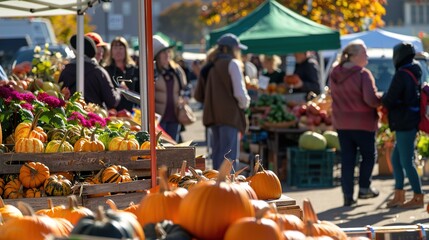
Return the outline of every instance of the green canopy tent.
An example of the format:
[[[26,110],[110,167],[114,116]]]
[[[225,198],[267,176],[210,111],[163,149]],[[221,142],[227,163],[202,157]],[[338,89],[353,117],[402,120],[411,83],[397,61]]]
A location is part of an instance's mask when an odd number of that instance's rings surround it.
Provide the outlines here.
[[[229,25],[211,32],[209,42],[211,46],[215,45],[218,38],[227,33],[232,33],[238,36],[242,43],[249,47],[248,52],[264,54],[286,54],[311,50],[315,51],[340,48],[340,37],[339,32],[312,21],[292,11],[273,0],[267,0],[251,13],[247,16]]]

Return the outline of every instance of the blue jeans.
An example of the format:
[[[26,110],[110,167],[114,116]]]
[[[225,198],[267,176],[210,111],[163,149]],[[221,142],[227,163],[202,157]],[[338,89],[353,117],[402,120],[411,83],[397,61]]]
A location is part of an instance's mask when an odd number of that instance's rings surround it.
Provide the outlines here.
[[[210,140],[211,156],[213,163],[213,169],[219,169],[219,168],[224,160],[224,156],[231,160],[236,161],[239,156],[239,142],[240,140],[238,136],[239,131],[235,128],[230,126],[224,125],[216,125],[210,127]]]
[[[362,157],[359,170],[359,188],[369,188],[371,183],[371,179],[377,153],[375,145],[375,132],[359,130],[337,130],[341,149],[341,178],[342,190],[345,198],[352,199],[354,191],[354,173],[357,160],[357,152],[359,151]]]
[[[418,194],[422,194],[421,182],[414,164],[414,144],[416,136],[417,130],[403,131],[395,131],[396,143],[393,152],[391,161],[392,161],[393,172],[395,180],[395,189],[403,190],[404,186],[404,180],[405,172],[414,193]]]
[[[160,125],[164,130],[167,134],[171,136],[171,138],[177,142],[179,142],[180,130],[180,124],[175,122],[160,122]]]

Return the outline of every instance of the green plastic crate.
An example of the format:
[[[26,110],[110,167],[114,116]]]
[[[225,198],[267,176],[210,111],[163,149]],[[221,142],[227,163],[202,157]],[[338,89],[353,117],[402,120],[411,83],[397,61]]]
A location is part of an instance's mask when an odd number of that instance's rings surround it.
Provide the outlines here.
[[[291,147],[287,149],[287,184],[290,186],[295,186],[301,188],[310,187],[314,188],[321,187],[333,187],[333,168],[336,156],[336,153],[334,149],[329,149],[318,151],[305,150],[295,147]]]

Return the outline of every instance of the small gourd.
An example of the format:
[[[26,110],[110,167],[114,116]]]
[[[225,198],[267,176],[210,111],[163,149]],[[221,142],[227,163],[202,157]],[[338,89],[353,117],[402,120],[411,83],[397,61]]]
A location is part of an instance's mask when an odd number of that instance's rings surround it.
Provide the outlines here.
[[[77,152],[93,152],[104,151],[105,149],[105,147],[103,143],[97,139],[95,138],[95,134],[96,130],[94,130],[91,135],[90,139],[89,139],[85,137],[82,138],[77,141],[74,146],[74,151]]]
[[[124,137],[119,136],[114,138],[110,141],[108,149],[111,151],[115,151],[134,150],[138,150],[139,148],[139,144],[137,140],[132,138],[129,138],[129,132],[127,132]]]
[[[24,164],[20,169],[19,179],[24,187],[27,188],[36,188],[42,186],[47,178],[48,178],[50,174],[49,169],[47,166],[42,163],[38,162],[27,162],[29,163],[24,163]]]
[[[46,179],[44,183],[44,187],[45,193],[49,196],[67,196],[71,194],[72,192],[72,184],[68,179],[61,175],[53,175],[55,174],[51,175]]]
[[[15,128],[14,137],[15,141],[19,141],[22,138],[34,138],[39,139],[42,143],[47,142],[48,137],[47,136],[47,135],[41,127],[37,126],[38,120],[40,116],[42,113],[42,111],[37,112],[34,117],[32,122],[23,122],[19,123],[17,127]]]

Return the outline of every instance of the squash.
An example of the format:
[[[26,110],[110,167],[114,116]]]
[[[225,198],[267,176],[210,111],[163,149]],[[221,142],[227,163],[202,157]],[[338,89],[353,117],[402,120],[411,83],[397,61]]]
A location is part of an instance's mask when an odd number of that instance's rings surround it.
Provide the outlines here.
[[[44,146],[42,141],[36,138],[29,138],[23,137],[25,138],[20,138],[15,144],[15,152],[20,153],[43,153],[44,151]]]
[[[107,167],[102,171],[101,176],[101,182],[104,183],[113,183],[130,182],[132,181],[131,176],[130,176],[127,168],[123,166],[119,165],[114,165]]]
[[[276,175],[270,170],[264,170],[261,165],[259,159],[259,154],[254,157],[256,158],[255,171],[254,175],[250,177],[249,181],[251,186],[254,190],[258,198],[258,199],[262,200],[277,199],[281,197],[282,193],[282,189],[280,181]]]
[[[248,196],[244,191],[238,188],[231,186],[231,184],[225,182],[226,177],[230,172],[232,165],[229,160],[225,160],[221,166],[219,176],[215,184],[209,183],[205,184],[201,184],[191,190],[181,201],[179,209],[179,220],[176,222],[183,227],[195,237],[199,239],[223,239],[225,233],[229,225],[241,218],[254,216],[254,210],[250,203]]]
[[[66,152],[72,152],[74,151],[74,147],[68,142],[66,140],[67,136],[65,133],[63,137],[61,140],[52,140],[49,142],[48,143],[45,148],[45,153]]]
[[[167,166],[162,166],[159,171],[160,181],[160,187],[159,192],[148,193],[147,195],[143,197],[136,212],[137,219],[143,228],[147,223],[155,223],[160,221],[167,220],[177,221],[179,216],[178,215],[178,211],[181,200],[184,198],[188,191],[182,188],[178,188],[173,191],[172,192],[168,186],[166,172],[167,174]]]
[[[211,170],[207,170],[203,171],[203,176],[204,176],[209,179],[216,179],[218,177],[219,173],[218,171],[214,169],[209,169]]]
[[[145,237],[148,239],[163,239],[192,240],[193,238],[189,232],[188,232],[179,225],[175,224],[171,221],[169,220],[164,220],[164,221],[156,223],[150,223],[145,225],[143,229],[144,231]]]
[[[84,134],[85,130],[85,128],[75,125],[69,125],[67,128],[67,140],[70,144],[74,146],[77,141],[81,138],[82,134]]]
[[[155,141],[157,145],[156,144],[156,149],[165,149],[163,145],[160,142],[160,138],[162,135],[162,131],[161,131],[156,135],[156,139]],[[151,147],[150,140],[147,140],[140,145],[140,149],[143,150],[150,150],[150,145]],[[142,158],[143,158],[147,159],[151,157],[149,156],[142,156]]]
[[[66,136],[67,129],[61,128],[51,128],[47,133],[47,135],[48,141],[57,140],[61,140]]]
[[[43,196],[43,190],[42,190],[39,188],[29,188],[24,190],[24,197],[27,198],[39,198]]]
[[[80,138],[75,144],[74,147],[74,151],[77,152],[91,152],[104,151],[105,149],[105,147],[103,143],[97,139],[95,137],[95,133],[97,129],[95,129],[92,133],[90,139],[88,139],[85,137]]]
[[[129,136],[129,132],[127,132],[124,137],[120,137],[120,136],[114,138],[110,141],[108,149],[110,150],[108,151],[114,151],[133,150],[137,150],[139,149],[139,145],[137,140],[135,139],[130,139]]]
[[[37,211],[36,210],[36,214],[41,215],[45,215],[53,218],[57,217],[57,212],[63,209],[65,209],[65,206],[63,205],[54,206],[53,202],[51,198],[47,198],[48,206],[49,207],[45,209],[41,209]]]
[[[82,218],[77,224],[72,231],[70,236],[72,239],[74,235],[93,236],[118,239],[135,239],[139,237],[144,240],[144,235],[142,234],[140,235],[134,231],[132,224],[125,218],[118,215],[120,214],[111,210],[104,211],[103,206],[99,206],[95,215],[96,216],[87,216]]]
[[[269,209],[269,206],[259,211],[256,215],[256,217],[248,217],[242,218],[231,224],[228,228],[225,234],[224,240],[235,240],[239,239],[254,240],[266,239],[275,240],[282,240],[283,238],[281,231],[278,225],[273,220],[264,218],[263,217]]]
[[[303,218],[305,225],[304,232],[306,236],[315,237],[326,236],[331,237],[335,239],[342,240],[348,240],[347,236],[343,230],[334,224],[330,222],[326,221],[320,221],[317,216],[310,201],[306,199],[303,202]]]
[[[5,182],[6,185],[9,182],[19,178],[19,174],[5,174],[5,176],[4,174],[2,178]]]
[[[119,213],[119,216],[117,217],[123,217],[127,219],[132,225],[135,233],[138,235],[138,239],[143,239],[145,238],[144,233],[142,227],[138,221],[137,222],[137,217],[134,213],[124,210],[119,210],[116,205],[114,201],[110,199],[108,199],[107,201],[106,199],[106,204],[114,211]]]
[[[298,140],[298,147],[307,150],[322,150],[326,149],[327,145],[327,142],[325,138],[322,134],[315,132],[311,131],[307,131],[300,135],[300,136]]]
[[[14,218],[18,218],[23,216],[20,210],[14,206],[9,204],[5,204],[2,198],[0,196],[0,214],[4,222],[6,222],[11,219]]]
[[[5,180],[1,178],[0,179],[0,197],[3,195],[5,186]]]
[[[27,162],[29,163],[24,163],[24,164],[20,169],[19,179],[24,187],[27,188],[36,188],[42,186],[47,178],[48,178],[50,174],[49,169],[47,166],[42,163],[38,162]]]
[[[15,199],[22,198],[23,196],[23,187],[19,179],[15,179],[11,181],[10,181],[6,184],[4,192],[3,197],[7,199]]]
[[[75,180],[75,176],[74,172],[65,171],[61,171],[59,172],[55,172],[50,174],[61,175],[67,179],[71,182],[73,183]]]
[[[51,235],[57,238],[67,238],[69,235],[73,227],[71,223],[64,219],[60,219],[48,217],[49,216],[36,215],[31,207],[27,204],[23,202],[18,202],[18,209],[22,212],[24,216],[20,218],[13,218],[8,221],[2,226],[0,228],[0,236],[4,239],[21,239],[44,240],[46,239],[46,236]]]
[[[66,219],[72,223],[70,224],[76,225],[79,221],[81,218],[89,216],[93,217],[95,215],[94,214],[91,210],[87,208],[82,206],[78,206],[77,198],[75,195],[71,195],[69,196],[68,197],[68,207],[57,209],[56,214],[55,212],[55,217],[59,218],[63,218]]]
[[[168,183],[172,185],[170,186],[177,187],[182,178],[185,176],[186,172],[187,161],[185,160],[183,160],[182,163],[181,168],[179,173],[177,173],[171,174],[168,178]]]
[[[68,179],[61,175],[51,175],[45,180],[44,184],[44,188],[45,192],[48,196],[67,196],[71,194],[72,192],[72,184]]]
[[[23,122],[19,123],[15,129],[14,136],[14,138],[16,142],[22,138],[34,138],[39,139],[42,143],[47,142],[47,135],[42,128],[37,126],[38,120],[43,111],[38,111],[40,112],[36,113],[34,117],[32,122]]]

